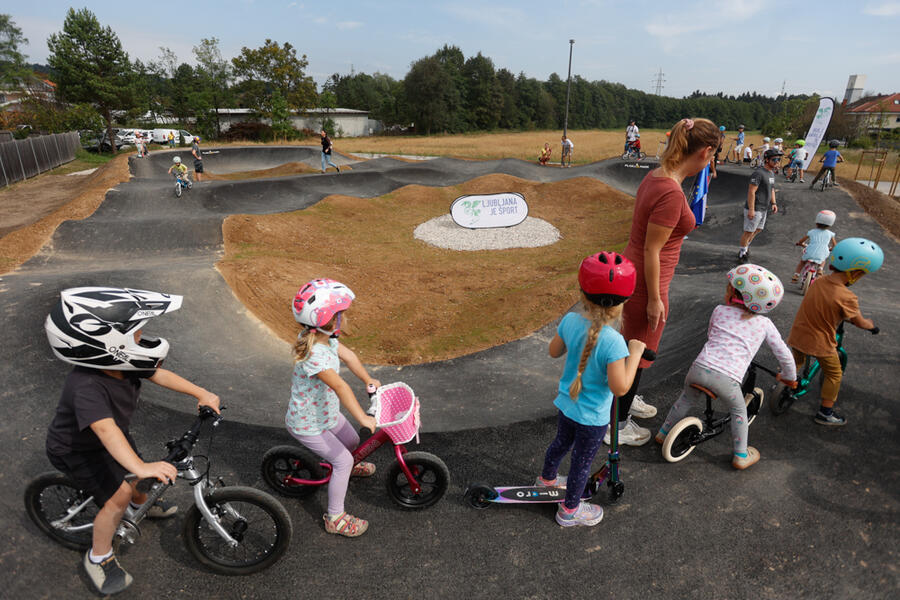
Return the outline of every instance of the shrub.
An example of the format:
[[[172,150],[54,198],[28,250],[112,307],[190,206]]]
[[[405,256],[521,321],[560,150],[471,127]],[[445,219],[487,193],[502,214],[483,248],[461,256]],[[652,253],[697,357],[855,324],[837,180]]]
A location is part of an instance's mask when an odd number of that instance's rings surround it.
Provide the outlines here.
[[[234,124],[226,131],[222,135],[222,139],[228,141],[238,141],[242,140],[253,141],[267,141],[274,138],[274,133],[271,126],[258,122],[240,122]]]

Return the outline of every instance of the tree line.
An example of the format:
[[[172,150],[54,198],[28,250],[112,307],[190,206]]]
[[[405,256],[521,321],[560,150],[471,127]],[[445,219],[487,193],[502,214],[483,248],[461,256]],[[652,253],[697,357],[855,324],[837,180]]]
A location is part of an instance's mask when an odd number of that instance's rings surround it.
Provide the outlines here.
[[[69,9],[61,31],[49,36],[48,74],[57,85],[55,103],[32,97],[20,118],[41,129],[112,129],[113,123],[147,125],[162,117],[172,118],[212,140],[222,135],[218,108],[251,108],[258,135],[299,136],[290,123],[290,112],[340,107],[370,111],[370,116],[392,126],[425,134],[500,130],[563,129],[568,82],[554,72],[544,81],[495,66],[492,59],[480,53],[467,58],[457,46],[445,45],[433,54],[414,61],[401,81],[381,73],[332,74],[320,89],[306,73],[309,61],[292,44],[268,40],[258,48],[243,47],[237,57],[223,58],[216,38],[203,39],[192,49],[194,65],[183,61],[167,48],[161,48],[159,59],[146,62],[130,59],[113,29],[102,26],[92,11]],[[589,81],[578,75],[572,77],[567,126],[572,129],[624,127],[631,118],[643,127],[666,128],[684,116],[705,116],[733,131],[738,125],[776,135],[806,132],[819,97],[813,96],[781,96],[773,98],[750,92],[735,96],[697,92],[682,98],[653,95],[609,81]],[[27,68],[17,46],[26,41],[8,15],[0,15],[0,79],[5,85],[26,80]]]

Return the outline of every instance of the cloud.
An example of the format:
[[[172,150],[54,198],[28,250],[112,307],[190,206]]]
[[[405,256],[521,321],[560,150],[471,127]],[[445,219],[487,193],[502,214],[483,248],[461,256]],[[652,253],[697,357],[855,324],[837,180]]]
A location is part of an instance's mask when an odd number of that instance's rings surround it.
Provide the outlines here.
[[[461,20],[470,22],[481,27],[510,29],[519,27],[525,20],[525,14],[519,9],[508,7],[496,7],[486,8],[482,3],[475,6],[461,6],[457,4],[453,4],[446,6],[440,6],[441,10]]]
[[[350,30],[357,29],[363,26],[363,22],[353,21],[345,21],[336,23],[336,27],[340,30]]]
[[[863,10],[863,14],[874,16],[885,16],[887,17],[900,16],[900,2],[884,2],[880,4],[868,4]]]
[[[645,31],[656,39],[666,53],[674,51],[683,41],[684,36],[710,31],[726,31],[738,26],[746,27],[749,20],[766,9],[770,0],[722,0],[714,5],[703,2],[696,2],[692,5],[680,4],[677,11],[667,14],[660,14],[644,26]]]

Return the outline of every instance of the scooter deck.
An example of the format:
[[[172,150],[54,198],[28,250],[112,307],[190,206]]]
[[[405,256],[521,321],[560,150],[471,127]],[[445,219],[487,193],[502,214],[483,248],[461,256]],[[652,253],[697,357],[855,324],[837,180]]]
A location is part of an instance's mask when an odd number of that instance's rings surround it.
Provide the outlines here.
[[[498,503],[558,503],[563,501],[565,497],[566,491],[566,487],[524,486],[514,486],[510,487],[498,487],[494,488],[498,496],[490,500],[493,502]]]

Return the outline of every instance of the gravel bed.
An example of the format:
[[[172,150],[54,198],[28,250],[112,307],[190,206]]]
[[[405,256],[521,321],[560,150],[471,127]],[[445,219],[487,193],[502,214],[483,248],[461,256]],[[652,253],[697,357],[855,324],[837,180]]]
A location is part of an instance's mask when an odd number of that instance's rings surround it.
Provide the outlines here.
[[[455,250],[468,251],[491,250],[514,248],[540,247],[556,243],[561,237],[559,231],[551,224],[541,219],[528,217],[521,223],[512,227],[498,228],[469,229],[457,225],[450,215],[442,215],[417,226],[414,232],[415,238],[437,247]]]

